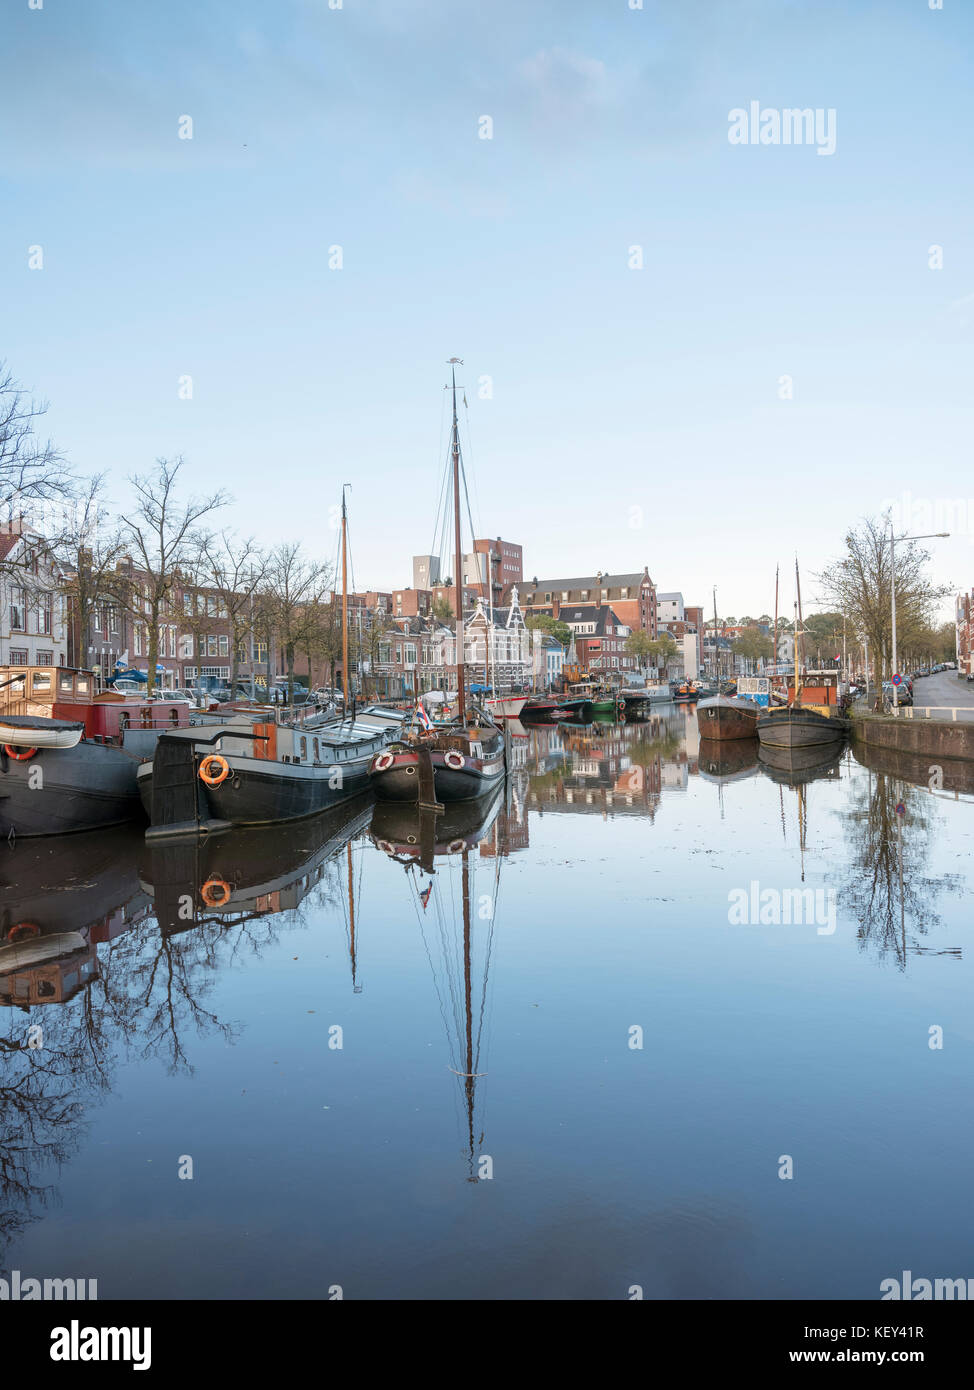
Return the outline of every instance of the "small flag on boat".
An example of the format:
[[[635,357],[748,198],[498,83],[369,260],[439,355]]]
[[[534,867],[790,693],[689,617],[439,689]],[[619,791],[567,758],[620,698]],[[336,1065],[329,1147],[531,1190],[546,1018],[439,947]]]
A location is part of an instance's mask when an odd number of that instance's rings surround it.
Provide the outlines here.
[[[424,729],[429,730],[432,728],[432,721],[426,711],[422,702],[423,701],[419,701],[416,710],[418,718]]]
[[[425,889],[421,891],[419,895],[424,911],[426,910],[433,885],[433,881],[432,878]]]

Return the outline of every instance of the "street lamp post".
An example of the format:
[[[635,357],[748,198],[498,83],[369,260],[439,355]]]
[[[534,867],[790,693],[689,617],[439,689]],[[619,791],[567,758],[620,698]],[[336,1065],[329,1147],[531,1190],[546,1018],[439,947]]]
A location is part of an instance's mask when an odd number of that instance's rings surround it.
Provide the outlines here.
[[[894,533],[891,519],[890,525],[891,559],[891,579],[892,661],[891,679],[897,672],[897,639],[896,616],[895,579],[895,544],[897,540],[915,540],[931,538],[948,538],[951,533],[926,533],[919,535],[906,534],[896,537]],[[893,706],[894,710],[898,708],[898,686],[893,682]]]

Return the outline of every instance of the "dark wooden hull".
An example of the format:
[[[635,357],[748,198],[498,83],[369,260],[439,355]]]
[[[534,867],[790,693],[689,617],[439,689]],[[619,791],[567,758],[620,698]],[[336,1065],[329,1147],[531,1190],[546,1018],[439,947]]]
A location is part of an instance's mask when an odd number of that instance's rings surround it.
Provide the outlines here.
[[[790,706],[782,709],[762,711],[757,722],[757,734],[761,744],[779,748],[796,748],[842,740],[850,726],[850,721],[836,716],[828,716],[810,708]]]
[[[230,757],[231,775],[219,787],[199,787],[201,819],[236,826],[264,826],[318,815],[362,793],[369,787],[368,755],[343,764],[341,786],[333,787],[330,769]],[[138,773],[139,794],[156,830],[164,826],[164,819],[153,818],[153,769],[148,763]]]
[[[751,739],[756,736],[759,707],[747,701],[720,696],[700,700],[697,706],[697,717],[700,735],[704,738],[722,740]]]
[[[451,755],[450,750],[431,750],[430,755],[436,800],[442,803],[472,801],[484,796],[503,782],[505,767],[503,743],[480,758],[457,753],[451,759],[462,758],[462,766],[451,766],[447,760]],[[377,798],[384,801],[401,802],[417,802],[419,798],[420,754],[415,751],[392,748],[378,756],[393,759],[388,767],[376,768],[373,758],[370,774],[371,785]]]
[[[0,836],[6,838],[12,834],[17,838],[69,834],[116,825],[143,816],[137,785],[138,757],[126,748],[84,741],[71,749],[41,749],[27,761],[19,761],[0,753]]]

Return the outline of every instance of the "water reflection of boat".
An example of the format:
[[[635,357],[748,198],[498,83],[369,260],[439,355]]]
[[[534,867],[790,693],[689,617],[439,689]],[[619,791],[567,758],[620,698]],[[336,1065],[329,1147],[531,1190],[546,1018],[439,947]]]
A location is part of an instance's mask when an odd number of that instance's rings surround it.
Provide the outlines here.
[[[141,828],[124,826],[112,831],[82,832],[56,841],[33,839],[0,847],[0,1004],[20,1005],[65,1002],[97,976],[96,944],[113,939],[145,916],[150,906],[138,883],[137,858],[143,839]]]
[[[432,861],[435,856],[455,853],[476,847],[489,832],[503,803],[503,787],[498,787],[478,801],[447,803],[441,813],[419,808],[415,803],[382,802],[376,804],[371,821],[371,834],[376,846],[385,853],[397,856],[418,857],[423,866],[432,872]]]
[[[845,745],[844,739],[840,737],[829,742],[805,746],[781,747],[761,743],[757,755],[759,763],[772,780],[787,785],[794,786],[816,780],[837,777]]]
[[[757,741],[753,739],[716,740],[701,738],[698,756],[698,771],[703,780],[722,784],[752,777],[759,771],[759,753]]]
[[[476,826],[456,817],[446,823],[446,815],[473,807],[450,807],[439,813],[427,806],[377,806],[381,828],[396,835],[376,837],[379,848],[405,867],[438,999],[452,1001],[452,1007],[443,1011],[451,1053],[449,1069],[458,1082],[463,1116],[463,1148],[469,1183],[492,1177],[492,1158],[481,1152],[485,1133],[476,1116],[478,1084],[486,1074],[482,1060],[482,1043],[487,1012],[487,983],[492,950],[500,868],[504,855],[498,831],[497,815],[504,798],[498,793],[490,798]],[[489,866],[490,892],[478,894],[476,884],[477,867]],[[482,855],[471,859],[471,849],[480,843]],[[493,840],[493,853],[483,856],[483,848]],[[475,934],[473,903],[478,900]],[[446,839],[451,829],[457,832],[452,841]]]
[[[922,755],[899,750],[885,748],[856,740],[852,744],[853,755],[857,762],[873,771],[897,778],[925,790],[948,794],[967,795],[974,794],[974,764],[964,760],[943,758],[934,764],[930,755]]]
[[[295,909],[322,877],[326,864],[368,826],[373,807],[371,796],[362,795],[295,824],[240,828],[219,836],[188,840],[146,842],[142,873],[145,890],[152,895],[160,927],[167,935],[193,928],[201,918],[221,914],[262,914]]]

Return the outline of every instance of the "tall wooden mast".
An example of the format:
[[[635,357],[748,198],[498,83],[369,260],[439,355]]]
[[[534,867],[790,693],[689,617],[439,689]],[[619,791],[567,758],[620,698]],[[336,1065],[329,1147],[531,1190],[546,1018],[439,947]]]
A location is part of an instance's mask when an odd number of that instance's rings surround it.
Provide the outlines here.
[[[450,358],[452,393],[452,432],[451,443],[453,478],[455,562],[456,661],[458,688],[458,719],[461,724],[466,722],[466,701],[464,663],[464,651],[462,551],[460,509],[460,452],[456,396],[455,365],[462,364],[462,359]]]
[[[348,617],[347,516],[345,492],[349,484],[344,484],[342,491],[342,672],[344,707],[343,713],[347,713],[349,705],[348,670]]]

